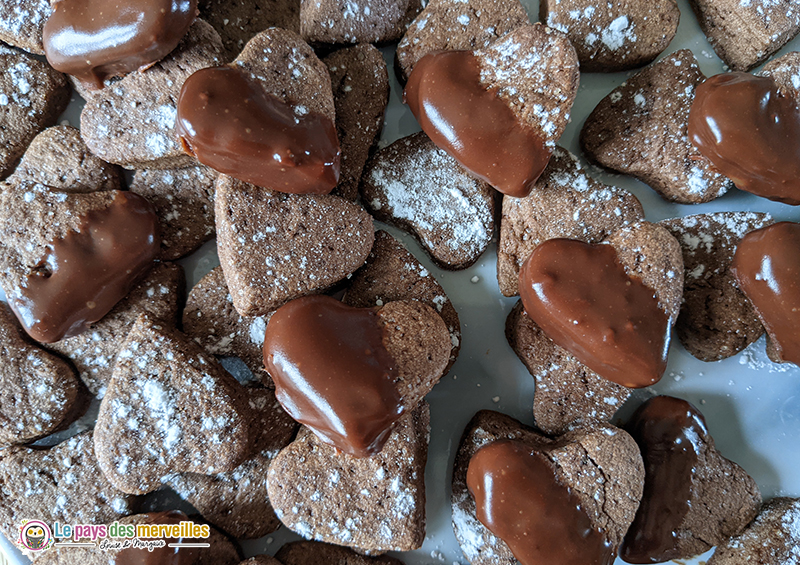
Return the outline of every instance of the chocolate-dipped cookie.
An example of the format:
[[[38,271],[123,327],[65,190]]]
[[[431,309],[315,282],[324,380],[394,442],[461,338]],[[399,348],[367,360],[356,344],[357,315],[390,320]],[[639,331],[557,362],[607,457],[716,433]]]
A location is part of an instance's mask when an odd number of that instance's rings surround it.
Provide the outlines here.
[[[412,550],[420,547],[425,535],[425,489],[424,480],[429,434],[429,406],[424,402],[412,412],[402,418],[379,454],[364,458],[355,458],[321,442],[313,433],[303,427],[295,441],[279,453],[269,470],[268,481],[269,496],[281,521],[289,528],[305,538],[357,548],[361,551],[375,552]]]
[[[488,184],[473,177],[449,154],[435,145],[425,134],[421,132],[399,140],[376,153],[368,163],[363,175],[360,189],[363,202],[376,219],[395,225],[413,234],[439,267],[454,270],[463,269],[474,263],[487,248],[494,232],[495,194]]]
[[[589,176],[575,156],[565,149],[556,147],[546,169],[536,183],[527,197],[519,198],[503,196],[497,267],[497,277],[500,290],[505,296],[517,296],[519,272],[523,264],[535,247],[547,239],[563,237],[594,243],[601,241],[620,228],[629,223],[643,219],[644,212],[638,199],[626,190],[603,184]]]
[[[677,336],[686,349],[696,357],[705,361],[715,361],[735,355],[760,337],[764,331],[751,303],[739,289],[730,270],[730,266],[738,243],[747,232],[760,228],[772,222],[770,215],[753,212],[721,212],[710,214],[701,214],[661,221],[661,225],[669,230],[681,245],[684,263],[684,301],[675,327]]]
[[[690,50],[680,50],[667,56],[628,80],[603,99],[595,108],[584,123],[580,136],[581,147],[590,160],[610,170],[631,175],[647,184],[667,200],[685,204],[707,202],[724,194],[732,185],[728,179],[715,171],[688,139],[689,111],[695,96],[695,89],[705,78]]]

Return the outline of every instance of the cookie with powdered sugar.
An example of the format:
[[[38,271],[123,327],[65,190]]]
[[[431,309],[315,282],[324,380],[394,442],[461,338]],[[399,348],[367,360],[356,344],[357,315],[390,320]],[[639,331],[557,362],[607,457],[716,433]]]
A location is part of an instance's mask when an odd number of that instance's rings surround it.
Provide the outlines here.
[[[0,41],[38,55],[44,55],[43,38],[43,29],[46,22],[52,13],[51,3],[47,0],[0,0]]]
[[[183,269],[180,265],[172,263],[156,263],[145,278],[101,320],[90,325],[85,332],[47,345],[46,347],[70,359],[78,371],[79,375],[91,393],[102,398],[111,379],[117,354],[121,349],[139,315],[146,313],[173,327],[177,326],[180,307],[182,303],[185,290],[185,277]]]
[[[347,548],[319,542],[307,541],[298,541],[285,544],[276,552],[276,559],[285,565],[403,565],[400,561],[387,555],[373,556],[362,555]]]
[[[634,195],[623,189],[605,185],[589,176],[575,157],[565,149],[557,146],[547,167],[536,183],[527,197],[519,198],[503,195],[497,265],[497,277],[500,290],[505,296],[518,295],[518,281],[520,268],[536,247],[547,239],[558,238],[569,238],[596,244],[626,224],[643,219],[644,212],[640,203]]]
[[[190,290],[183,316],[183,331],[208,352],[218,357],[236,357],[243,361],[249,370],[268,387],[272,387],[271,379],[264,369],[262,348],[267,324],[272,312],[263,316],[243,317],[236,310],[221,267],[218,266],[208,273]]]
[[[795,0],[689,0],[701,27],[718,56],[732,69],[738,71],[747,71],[761,64],[793,38],[800,30],[800,7]]]
[[[191,340],[176,330],[168,328],[145,315],[140,315],[118,355],[112,378],[100,407],[94,434],[95,450],[103,475],[119,489],[132,494],[143,494],[157,490],[168,475],[185,472],[212,474],[234,471],[250,454],[252,447],[252,415],[245,389],[210,356]]]
[[[762,76],[770,77],[777,82],[779,88],[784,95],[800,100],[800,52],[794,51],[772,60],[766,64],[758,74]]]
[[[423,7],[422,0],[300,0],[300,34],[308,42],[314,44],[326,44],[387,43],[399,40],[409,24]]]
[[[381,451],[373,456],[360,458],[346,454],[323,442],[307,428],[301,428],[296,440],[280,452],[270,467],[268,477],[269,497],[282,523],[304,538],[357,548],[361,551],[376,552],[413,550],[421,546],[425,536],[425,486],[424,479],[429,437],[430,412],[427,403],[422,402],[416,409],[401,418]]]
[[[0,528],[8,540],[18,540],[22,520],[38,519],[50,524],[57,522],[64,524],[105,524],[119,519],[135,510],[137,500],[114,487],[101,473],[95,455],[91,431],[85,431],[51,448],[11,447],[0,452]]]
[[[582,72],[613,72],[631,69],[648,64],[666,49],[676,34],[680,17],[680,13],[676,0],[657,0],[645,3],[638,0],[611,0],[601,6],[590,0],[543,0],[540,4],[540,18],[543,23],[566,34],[574,45],[579,59]]]
[[[57,72],[44,62],[19,51],[0,44],[0,179],[9,175],[36,135],[47,127],[53,125],[69,103],[70,89],[65,76]]]
[[[666,220],[659,223],[669,230],[681,245],[684,262],[684,300],[675,330],[680,341],[691,354],[704,361],[716,361],[735,355],[755,341],[765,332],[751,303],[739,289],[730,268],[739,241],[750,231],[764,227],[774,222],[769,215],[756,212],[719,212]]]
[[[66,361],[39,348],[29,339],[6,304],[0,302],[0,403],[0,448],[11,445],[28,443],[52,433],[71,423],[86,407],[84,390],[73,368]]]
[[[494,231],[495,193],[490,185],[473,177],[449,154],[435,145],[425,134],[420,132],[399,140],[376,153],[368,163],[363,175],[360,189],[363,203],[376,219],[395,225],[413,234],[439,267],[454,270],[466,268],[475,262],[489,245]]]
[[[255,421],[253,427],[256,433],[253,449],[255,453],[231,472],[210,475],[194,473],[185,473],[169,476],[164,482],[188,502],[208,521],[235,538],[253,539],[261,537],[276,530],[280,525],[270,502],[267,491],[267,471],[280,450],[291,442],[299,426],[283,409],[277,401],[273,391],[262,388],[250,388],[247,392]]]
[[[219,173],[208,167],[200,165],[181,169],[167,170],[140,170],[135,173],[129,190],[146,198],[154,207],[159,218],[161,242],[160,260],[176,260],[197,250],[205,243],[213,238],[215,233],[214,214],[214,185]]]
[[[380,135],[383,125],[385,111],[389,97],[388,71],[381,52],[371,45],[363,44],[352,47],[341,49],[322,59],[330,74],[335,106],[336,126],[341,149],[341,166],[339,182],[332,193],[351,200],[357,200],[359,182],[369,155]]]
[[[196,162],[180,148],[176,132],[177,101],[184,82],[195,71],[222,63],[223,51],[221,39],[215,30],[207,23],[198,19],[192,25],[186,35],[170,54],[144,71],[132,73],[96,92],[86,95],[87,101],[81,113],[81,134],[91,151],[106,161],[132,169],[173,169],[192,165]]]
[[[458,314],[444,290],[425,267],[397,240],[385,231],[380,230],[375,233],[375,242],[364,266],[351,277],[342,300],[346,304],[356,307],[379,307],[388,302],[399,300],[417,300],[435,309],[443,319],[450,333],[452,347],[449,362],[445,372],[449,371],[456,359],[460,350],[461,336],[460,324]]]
[[[443,50],[472,50],[484,48],[517,27],[530,23],[527,13],[519,0],[431,0],[411,24],[397,47],[395,63],[398,76],[401,82],[405,83],[417,62],[428,53]]]
[[[298,195],[269,191],[221,174],[216,185],[215,205],[218,252],[227,285],[237,312],[244,317],[265,316],[284,303],[294,298],[323,291],[350,275],[364,263],[375,238],[372,217],[359,206],[335,195]]]
[[[667,200],[687,204],[707,202],[724,194],[732,185],[731,181],[715,171],[711,165],[688,140],[689,111],[695,96],[695,89],[705,78],[690,50],[680,50],[667,56],[629,79],[603,99],[590,114],[581,130],[580,141],[584,152],[589,160],[612,171],[630,175],[647,184]]]
[[[572,490],[593,527],[600,530],[608,545],[613,548],[618,547],[634,517],[641,498],[645,476],[644,467],[638,446],[626,432],[613,426],[597,424],[576,429],[554,439],[546,436],[514,419],[501,413],[485,410],[477,413],[467,425],[461,438],[453,468],[451,501],[454,532],[463,552],[472,565],[516,565],[518,562],[505,542],[491,533],[476,517],[476,504],[467,487],[467,470],[471,458],[480,448],[498,440],[509,439],[521,442],[525,447],[547,459],[552,466],[555,480]]]

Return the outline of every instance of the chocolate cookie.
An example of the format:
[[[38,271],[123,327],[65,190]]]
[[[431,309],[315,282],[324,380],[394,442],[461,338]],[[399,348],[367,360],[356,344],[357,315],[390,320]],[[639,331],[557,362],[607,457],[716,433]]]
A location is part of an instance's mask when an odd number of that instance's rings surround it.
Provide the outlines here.
[[[269,470],[268,479],[269,497],[281,521],[289,528],[304,537],[373,552],[412,550],[421,547],[425,533],[425,494],[424,475],[429,437],[429,406],[423,402],[417,409],[402,418],[381,451],[372,457],[358,458],[343,453],[324,443],[306,428],[302,428],[296,440],[278,454]]]
[[[183,152],[178,143],[175,128],[177,109],[176,104],[184,81],[194,72],[202,68],[221,64],[223,54],[222,42],[215,30],[202,20],[197,20],[175,50],[166,57],[146,70],[132,73],[89,96],[81,114],[81,134],[91,151],[106,161],[134,169],[154,168],[171,169],[192,165],[195,161]]]
[[[13,185],[21,181],[27,181],[43,184],[50,188],[69,193],[91,192],[105,190],[122,190],[122,176],[119,168],[103,161],[91,153],[81,138],[78,130],[70,126],[61,125],[48,128],[34,138],[12,175],[7,178],[5,182]]]
[[[625,427],[641,449],[645,467],[644,490],[640,506],[620,550],[620,555],[626,562],[658,562],[688,558],[704,552],[734,535],[739,535],[756,515],[761,504],[761,496],[755,481],[740,467],[718,453],[702,415],[688,402],[673,397],[659,396],[650,399],[638,409]]]
[[[206,242],[213,238],[215,233],[214,216],[214,186],[218,173],[212,169],[200,165],[181,169],[169,170],[141,170],[136,172],[131,183],[130,190],[148,199],[155,207],[160,223],[161,245],[160,260],[174,260],[194,252]]]
[[[520,300],[510,312],[506,322],[506,337],[511,347],[534,378],[536,383],[533,407],[535,425],[549,435],[561,435],[578,423],[608,422],[631,395],[630,389],[601,377],[581,363],[567,351],[555,344],[525,312]]]
[[[633,176],[647,184],[667,200],[686,204],[707,202],[724,194],[732,185],[730,180],[715,172],[710,164],[688,140],[688,125],[689,111],[695,96],[695,89],[705,78],[690,50],[680,50],[664,58],[628,80],[603,99],[590,114],[581,130],[580,141],[587,158],[599,165],[611,170]]]
[[[222,40],[227,60],[233,60],[251,38],[260,32],[272,27],[282,28],[297,33],[300,28],[300,0],[199,0],[198,5],[201,17],[215,28]]]
[[[150,554],[144,553],[148,549],[126,550],[133,552],[126,555],[126,559],[130,559],[134,562],[147,562],[148,556],[157,563],[161,563],[160,559],[176,559],[191,565],[235,565],[240,562],[241,556],[235,543],[217,530],[210,526],[210,537],[197,539],[211,546],[194,550],[184,549],[178,553],[169,548],[170,554],[166,555],[155,550]],[[111,563],[125,562],[120,557],[121,549],[103,549],[95,547],[54,547],[37,557],[37,562],[42,565],[107,565]],[[201,523],[193,516],[188,517],[179,512],[155,512],[124,517],[118,521],[121,525],[154,524],[173,524],[180,520],[191,520],[196,524]],[[183,542],[194,542],[195,539],[183,538]],[[170,557],[171,553],[180,557]]]
[[[617,548],[632,521],[641,496],[644,477],[644,470],[638,448],[632,438],[622,430],[606,424],[577,429],[555,439],[549,438],[505,415],[490,411],[479,411],[464,430],[454,462],[451,499],[454,531],[462,550],[472,565],[513,565],[518,562],[505,542],[493,535],[476,517],[476,502],[467,489],[466,476],[470,459],[481,447],[501,439],[512,439],[520,442],[532,451],[543,455],[552,465],[556,479],[561,485],[571,488],[593,528],[601,530],[610,547]]]
[[[739,289],[729,268],[738,243],[746,233],[773,223],[769,215],[755,212],[721,212],[710,214],[701,214],[662,221],[661,224],[669,230],[681,245],[684,263],[684,301],[676,326],[677,336],[691,354],[704,361],[715,361],[735,355],[759,338],[765,332],[751,303]]]
[[[421,0],[358,0],[354,1],[336,0],[301,0],[300,9],[300,33],[306,41],[316,44],[385,43],[399,40],[408,25],[423,7]]]
[[[498,285],[505,296],[517,296],[519,272],[523,264],[535,247],[547,239],[556,238],[570,238],[592,243],[597,243],[628,223],[643,219],[644,213],[641,205],[636,197],[623,189],[602,184],[588,175],[574,156],[565,149],[557,146],[547,167],[534,186],[530,194],[526,198],[503,197],[497,268]]]
[[[221,267],[216,267],[198,282],[189,293],[183,316],[183,331],[203,347],[207,352],[219,357],[237,357],[243,361],[250,371],[268,387],[272,387],[271,379],[264,369],[263,354],[262,350],[266,326],[271,312],[264,316],[246,317],[239,315],[235,308]]]
[[[699,21],[701,28],[719,57],[732,69],[738,71],[747,71],[763,62],[795,36],[800,29],[800,7],[792,0],[689,0]]]
[[[5,303],[0,305],[0,357],[3,361],[0,365],[0,446],[5,447],[10,445],[27,443],[48,435],[59,429],[79,415],[79,410],[82,406],[83,389],[72,367],[65,361],[40,349],[32,344]]]
[[[210,474],[233,471],[249,454],[252,446],[251,413],[243,387],[195,343],[176,331],[166,327],[141,314],[118,355],[111,382],[100,406],[95,432],[95,449],[103,474],[121,490],[135,494],[143,494],[157,489],[167,475],[178,472]]]
[[[258,555],[241,562],[239,565],[281,565],[281,562],[271,556],[267,555]]]
[[[357,553],[347,548],[313,541],[298,541],[285,544],[276,552],[276,558],[284,565],[403,565],[400,561],[387,555],[377,556],[368,556]]]
[[[0,20],[0,40],[8,44],[25,50],[38,55],[44,55],[42,36],[44,25],[52,12],[49,0],[0,0],[0,12],[3,16]]]
[[[474,50],[484,48],[517,27],[530,23],[527,13],[519,0],[432,0],[411,24],[398,45],[395,60],[398,77],[402,83],[406,82],[415,64],[426,54],[441,50]]]
[[[720,543],[709,560],[707,565],[738,565],[744,563],[757,563],[761,565],[789,565],[800,561],[800,501],[796,498],[786,498],[780,497],[765,503],[753,522],[740,534]]]
[[[253,449],[255,453],[231,472],[209,475],[194,473],[182,473],[167,477],[166,483],[200,512],[204,518],[233,537],[249,539],[261,537],[277,529],[280,525],[267,495],[267,472],[278,451],[290,443],[299,425],[287,415],[275,398],[274,392],[261,388],[250,388],[247,392],[251,409],[257,421],[253,427],[258,434]]]
[[[375,233],[375,242],[364,266],[355,273],[351,278],[342,300],[346,304],[361,308],[380,306],[386,303],[399,300],[417,300],[435,309],[443,319],[450,333],[452,347],[449,361],[445,374],[451,368],[459,353],[461,334],[458,314],[443,289],[433,277],[400,242],[385,231],[380,230]]]
[[[77,369],[79,375],[91,393],[102,398],[111,379],[117,354],[122,348],[127,336],[140,314],[146,313],[173,327],[177,327],[179,307],[183,300],[185,280],[183,268],[179,265],[171,263],[157,263],[143,281],[141,282],[100,321],[90,325],[86,332],[47,345],[48,348],[70,359]]]
[[[783,94],[796,99],[800,99],[800,52],[794,51],[772,60],[766,64],[758,74],[762,76],[767,76],[775,80]]]
[[[417,133],[397,141],[376,153],[366,166],[360,188],[363,202],[376,219],[395,225],[413,234],[439,267],[455,270],[466,268],[475,262],[486,249],[492,237],[494,228],[495,199],[494,192],[488,184],[473,177],[449,154],[435,145],[424,133]]]
[[[649,63],[665,50],[677,32],[680,14],[676,0],[661,0],[645,3],[635,0],[611,0],[598,11],[599,5],[589,0],[543,0],[540,4],[540,18],[543,23],[566,34],[574,45],[579,59],[582,72],[616,72],[635,68]]]
[[[270,191],[221,175],[217,181],[215,207],[220,261],[236,310],[243,316],[264,316],[288,300],[323,290],[343,279],[362,265],[368,254],[374,239],[372,219],[363,209],[339,197],[328,195],[292,195]]]
[[[87,431],[77,435],[54,447],[46,449],[37,448],[11,447],[0,452],[0,528],[8,540],[18,540],[20,523],[25,519],[37,519],[49,524],[57,521],[63,524],[99,524],[108,523],[130,513],[136,504],[135,499],[116,489],[101,473],[95,456],[91,432]]]
[[[359,182],[368,157],[382,130],[385,111],[389,97],[389,85],[386,64],[380,51],[367,43],[339,50],[322,59],[330,73],[334,99],[337,131],[341,149],[341,170],[338,184],[332,193],[350,200],[357,200]]]
[[[40,131],[53,124],[69,103],[69,86],[64,75],[55,71],[45,63],[16,50],[8,48],[0,44],[0,179],[9,175],[28,146]]]

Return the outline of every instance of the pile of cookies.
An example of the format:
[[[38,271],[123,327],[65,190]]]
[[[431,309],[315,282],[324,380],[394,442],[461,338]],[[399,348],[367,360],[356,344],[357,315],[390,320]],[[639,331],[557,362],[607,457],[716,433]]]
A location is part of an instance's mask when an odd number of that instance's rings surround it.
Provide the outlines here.
[[[767,332],[770,359],[798,364],[797,290],[799,226],[753,211],[706,213],[650,223],[636,195],[598,181],[558,141],[568,124],[582,73],[642,69],[600,101],[581,128],[580,145],[590,163],[639,179],[671,203],[708,203],[736,187],[783,202],[800,203],[795,157],[800,156],[800,53],[773,59],[758,76],[737,73],[733,86],[772,96],[781,129],[751,141],[757,147],[788,133],[774,166],[756,170],[761,155],[734,164],[722,148],[707,149],[703,123],[720,124],[720,140],[740,145],[714,102],[728,82],[704,77],[691,50],[678,50],[654,62],[675,37],[680,16],[676,1],[541,0],[540,23],[532,23],[519,0],[322,0],[151,0],[126,7],[101,0],[0,0],[0,283],[9,303],[0,304],[0,531],[37,563],[395,564],[384,552],[418,550],[425,539],[426,469],[432,414],[425,397],[455,364],[461,347],[460,316],[439,282],[378,220],[411,234],[438,267],[456,271],[476,264],[497,233],[497,279],[501,295],[521,298],[506,320],[506,340],[537,382],[530,425],[495,411],[478,411],[462,433],[452,472],[452,522],[457,540],[471,565],[642,562],[689,558],[719,545],[710,563],[794,563],[800,561],[800,499],[775,499],[764,504],[755,480],[717,450],[701,413],[685,400],[661,395],[646,401],[625,423],[613,418],[635,390],[655,384],[665,372],[672,330],[689,353],[706,362],[733,357]],[[19,537],[22,520],[37,518],[48,524],[177,523],[186,517],[144,496],[171,489],[198,512],[190,519],[211,525],[210,548],[155,552],[63,547],[36,552]],[[692,6],[715,51],[734,70],[747,72],[770,57],[800,31],[800,11],[792,0],[692,0]],[[422,131],[379,147],[390,92],[389,70],[378,47],[397,42],[394,69]],[[276,555],[244,560],[236,540],[262,538],[282,525],[310,541],[285,544]],[[220,264],[189,290],[179,262],[215,238]],[[47,449],[33,443],[65,429],[84,415],[94,398],[99,405],[95,426]],[[56,124],[74,89],[85,101],[78,128]],[[235,356],[252,376],[238,381],[220,362]],[[776,265],[771,293],[762,289],[764,257]],[[103,34],[128,26],[130,37],[103,44]],[[759,126],[766,118],[754,110],[746,118]]]

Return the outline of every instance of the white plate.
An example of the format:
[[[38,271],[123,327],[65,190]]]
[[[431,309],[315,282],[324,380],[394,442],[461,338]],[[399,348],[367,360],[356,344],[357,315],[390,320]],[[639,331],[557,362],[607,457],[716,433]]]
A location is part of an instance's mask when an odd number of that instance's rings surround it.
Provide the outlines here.
[[[388,230],[401,239],[442,284],[460,315],[463,333],[461,355],[452,370],[428,396],[432,411],[432,432],[426,476],[427,498],[427,536],[421,550],[396,555],[409,564],[467,564],[452,533],[449,499],[451,467],[462,429],[477,410],[495,409],[532,424],[533,379],[506,343],[504,332],[505,318],[517,299],[502,298],[496,283],[496,245],[492,245],[475,266],[457,273],[438,270],[412,238],[393,228]],[[765,355],[763,338],[738,356],[717,363],[704,363],[690,356],[675,339],[670,350],[668,371],[660,383],[648,390],[637,391],[623,409],[627,411],[653,393],[671,394],[691,401],[702,411],[721,454],[742,465],[757,482],[765,498],[781,495],[800,496],[800,367],[772,364]],[[769,212],[778,219],[800,221],[800,209],[768,201],[736,190],[712,203],[691,206],[667,203],[648,187],[632,179],[591,169],[593,175],[604,182],[627,188],[641,200],[649,220],[724,210],[752,210]],[[559,143],[579,155],[578,133],[586,117],[600,100],[633,73],[583,74],[571,124]],[[682,17],[678,33],[666,53],[687,47],[694,52],[703,71],[709,76],[723,71],[723,66],[706,40],[687,1],[679,0]],[[390,71],[392,91],[381,141],[384,145],[420,129],[409,110],[401,102],[401,92],[392,72],[393,49],[383,49]],[[218,263],[213,242],[184,262],[190,287]],[[300,538],[284,528],[268,537],[242,543],[246,557],[260,553],[274,554],[284,542]],[[64,118],[77,127],[79,101],[74,102]],[[538,0],[523,0],[533,21],[537,21]],[[28,562],[2,540],[15,565]],[[798,37],[778,54],[800,49]],[[711,553],[683,563],[700,565]]]

